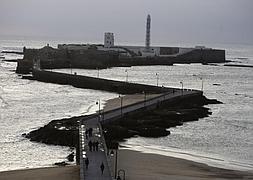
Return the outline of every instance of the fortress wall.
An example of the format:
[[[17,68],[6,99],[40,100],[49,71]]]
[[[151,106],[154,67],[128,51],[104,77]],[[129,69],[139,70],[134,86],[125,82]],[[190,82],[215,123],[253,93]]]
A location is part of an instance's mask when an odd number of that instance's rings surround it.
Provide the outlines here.
[[[112,51],[99,51],[95,49],[82,50],[78,50],[73,51],[64,49],[55,49],[48,46],[41,49],[24,49],[24,57],[22,60],[18,60],[17,73],[30,73],[33,66],[33,61],[40,59],[41,69],[62,68],[81,68],[88,69],[103,68],[121,66],[130,66],[153,65],[171,65],[174,63],[225,63],[225,50],[207,49],[195,49],[189,52],[176,56],[165,56],[161,57],[157,56],[151,57],[138,57],[138,56],[130,58],[128,57],[119,57],[118,52]],[[176,48],[167,48],[163,49],[163,53],[174,53],[179,50]]]
[[[177,56],[176,61],[178,63],[224,63],[225,61],[225,50],[207,49],[194,49],[194,50],[184,54]]]

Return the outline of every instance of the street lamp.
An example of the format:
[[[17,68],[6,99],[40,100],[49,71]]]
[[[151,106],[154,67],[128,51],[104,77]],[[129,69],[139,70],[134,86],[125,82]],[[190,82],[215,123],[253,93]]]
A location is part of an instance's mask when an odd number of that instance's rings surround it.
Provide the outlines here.
[[[143,91],[144,97],[144,108],[146,105],[146,93],[147,92]]]
[[[201,90],[203,93],[203,79],[204,78],[200,77],[201,82],[202,80],[201,85]]]
[[[158,87],[159,75],[160,74],[156,73],[157,86]]]
[[[183,82],[181,80],[180,83],[182,86],[182,95],[183,93]]]
[[[121,114],[121,118],[123,113],[122,111],[123,107],[122,108],[123,104],[123,96],[119,95],[120,100],[120,104]]]
[[[128,70],[127,69],[125,70],[126,74],[126,82],[128,82]]]
[[[96,100],[96,104],[97,104],[99,109],[98,113],[98,117],[100,121],[100,98],[97,102]]]
[[[114,162],[115,167],[113,168],[115,169],[114,172],[115,170],[114,174],[115,180],[117,177],[117,167],[118,155],[118,151],[119,150],[115,149],[115,164]],[[114,156],[114,151],[112,150],[111,149],[110,155],[113,156]]]

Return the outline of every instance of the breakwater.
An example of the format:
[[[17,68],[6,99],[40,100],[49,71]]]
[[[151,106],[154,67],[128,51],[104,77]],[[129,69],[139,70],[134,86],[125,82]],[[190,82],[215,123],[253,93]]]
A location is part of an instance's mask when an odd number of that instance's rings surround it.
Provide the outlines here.
[[[94,157],[89,153],[83,153],[87,151],[87,142],[84,141],[84,131],[81,127],[93,127],[101,124],[103,125],[104,133],[101,128],[101,135],[99,139],[103,147],[115,148],[115,141],[121,140],[125,138],[137,135],[148,137],[159,137],[168,135],[171,133],[166,129],[169,127],[179,125],[186,121],[197,120],[201,117],[206,117],[210,113],[207,108],[201,108],[199,105],[205,104],[202,91],[183,89],[178,89],[140,84],[116,81],[76,75],[34,69],[33,74],[34,78],[40,81],[72,85],[81,88],[87,88],[115,92],[125,94],[143,93],[145,98],[141,102],[137,102],[126,106],[122,106],[122,99],[119,107],[116,106],[113,110],[99,112],[96,114],[80,118],[79,121],[73,121],[71,134],[74,134],[69,141],[72,146],[76,143],[76,153],[77,161],[80,165],[80,178],[87,177],[94,177],[85,170],[83,163],[87,156],[97,162],[104,161],[109,179],[112,171],[110,171],[111,164],[107,157],[108,156],[106,148],[99,153],[102,154],[98,157]],[[152,111],[161,107],[174,107],[177,102],[183,102],[183,109],[176,111],[172,108],[170,113],[164,112],[157,112],[152,115]],[[26,136],[34,140],[44,140],[44,129],[47,135],[47,131],[43,128],[38,131],[31,132]],[[160,95],[146,100],[146,93],[159,93]],[[77,143],[77,137],[76,133],[79,122],[80,122],[79,133],[79,140]],[[51,137],[53,131],[59,131],[54,129],[55,127],[49,126],[50,131],[49,136]],[[100,140],[105,135],[107,142]],[[190,103],[191,108],[186,108],[188,103]],[[53,140],[54,143],[58,143],[58,141]],[[65,134],[69,134],[69,132],[64,132]],[[152,119],[148,119],[150,115]],[[144,121],[140,119],[144,117]],[[59,141],[60,145],[63,142]],[[42,139],[41,138],[41,134],[43,134]]]
[[[116,92],[122,94],[146,93],[157,93],[172,92],[179,89],[170,88],[154,86],[149,85],[132,83],[126,82],[117,81],[105,79],[96,78],[92,77],[84,76],[72,74],[68,74],[56,72],[47,71],[34,69],[33,72],[33,76],[36,80],[44,82],[48,82],[53,83],[71,85],[75,87],[91,89],[107,91],[112,92]]]

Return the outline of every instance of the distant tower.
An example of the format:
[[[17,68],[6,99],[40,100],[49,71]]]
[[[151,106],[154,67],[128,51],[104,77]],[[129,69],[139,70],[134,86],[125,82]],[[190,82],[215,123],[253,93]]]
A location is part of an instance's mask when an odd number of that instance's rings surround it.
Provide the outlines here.
[[[149,14],[148,14],[147,18],[146,29],[146,39],[145,46],[146,44],[145,48],[146,46],[146,51],[149,52],[150,50],[150,34],[151,22],[151,18]]]
[[[114,46],[114,34],[109,32],[106,32],[104,35],[104,46],[105,48],[109,48]]]

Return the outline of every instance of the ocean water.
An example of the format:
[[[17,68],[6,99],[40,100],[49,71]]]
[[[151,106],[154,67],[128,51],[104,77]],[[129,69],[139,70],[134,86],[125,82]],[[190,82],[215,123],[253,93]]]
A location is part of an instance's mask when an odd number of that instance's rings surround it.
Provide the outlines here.
[[[253,68],[226,67],[222,64],[212,65],[202,65],[198,64],[186,65],[181,65],[177,64],[173,66],[160,66],[120,67],[102,70],[90,70],[72,69],[78,74],[88,75],[96,77],[126,81],[156,85],[157,81],[156,72],[160,75],[158,81],[159,85],[174,87],[181,87],[180,81],[183,82],[184,88],[201,89],[203,80],[203,85],[204,95],[209,98],[216,98],[225,104],[211,105],[207,105],[213,113],[210,117],[200,119],[199,121],[186,123],[182,126],[170,129],[172,135],[161,138],[143,138],[139,137],[129,139],[123,144],[132,149],[138,150],[150,153],[156,153],[183,158],[205,163],[214,166],[244,170],[253,170]],[[0,60],[0,126],[3,128],[0,132],[0,171],[15,169],[21,169],[31,167],[40,167],[51,166],[54,162],[63,161],[71,151],[68,147],[54,146],[49,146],[44,144],[31,142],[20,135],[47,124],[50,120],[95,112],[98,108],[95,102],[100,98],[103,102],[108,99],[119,96],[117,94],[93,90],[73,88],[73,87],[20,79],[18,75],[14,73],[16,63],[4,62]],[[239,64],[249,64],[253,65],[253,46],[245,45],[215,45],[214,47],[226,49],[226,55],[227,59]],[[24,45],[30,47],[41,47],[47,43],[43,41],[32,41],[2,40],[0,43],[0,50],[21,50]],[[22,56],[2,54],[1,55],[8,59],[22,58]],[[70,73],[69,69],[58,69],[57,71]],[[50,42],[54,46],[61,42]]]

